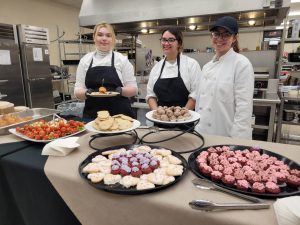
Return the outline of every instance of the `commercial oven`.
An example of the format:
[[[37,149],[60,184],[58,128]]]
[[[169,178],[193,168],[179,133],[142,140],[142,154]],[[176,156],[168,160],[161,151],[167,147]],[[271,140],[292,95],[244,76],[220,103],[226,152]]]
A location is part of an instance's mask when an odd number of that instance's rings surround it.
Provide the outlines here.
[[[1,100],[12,102],[16,105],[22,105],[22,106],[26,104],[25,100],[25,96],[22,77],[20,57],[19,53],[19,49],[16,26],[11,24],[0,24],[0,92],[3,97]]]
[[[52,78],[50,69],[49,54],[48,46],[49,44],[49,33],[47,28],[38,27],[26,25],[17,25],[21,59],[23,79],[27,105],[32,108],[54,108],[54,103],[52,85]]]

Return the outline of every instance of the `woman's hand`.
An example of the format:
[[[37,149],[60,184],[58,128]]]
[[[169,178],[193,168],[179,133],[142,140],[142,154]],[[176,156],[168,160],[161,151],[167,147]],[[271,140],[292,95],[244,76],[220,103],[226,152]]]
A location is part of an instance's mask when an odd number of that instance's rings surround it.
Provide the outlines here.
[[[158,100],[154,97],[149,97],[147,102],[148,102],[150,109],[151,110],[156,110],[158,106],[157,101]]]

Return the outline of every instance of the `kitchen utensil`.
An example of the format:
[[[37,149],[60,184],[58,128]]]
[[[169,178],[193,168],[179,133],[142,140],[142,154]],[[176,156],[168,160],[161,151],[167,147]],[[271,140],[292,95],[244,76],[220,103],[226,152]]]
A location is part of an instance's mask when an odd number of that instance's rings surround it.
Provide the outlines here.
[[[204,200],[194,200],[189,203],[189,204],[191,208],[199,210],[211,211],[214,210],[235,210],[254,209],[266,209],[270,207],[270,205],[266,203],[222,203],[215,203],[210,201]]]

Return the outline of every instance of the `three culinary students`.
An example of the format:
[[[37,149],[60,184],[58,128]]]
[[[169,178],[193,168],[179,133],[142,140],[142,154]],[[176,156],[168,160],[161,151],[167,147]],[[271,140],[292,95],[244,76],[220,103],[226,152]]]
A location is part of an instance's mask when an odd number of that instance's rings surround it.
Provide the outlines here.
[[[252,134],[251,121],[253,106],[254,76],[253,67],[247,58],[239,53],[238,42],[238,25],[236,20],[231,17],[227,16],[219,19],[211,29],[212,34],[211,39],[212,45],[215,50],[215,55],[211,61],[206,64],[203,68],[199,83],[196,106],[196,110],[200,115],[200,122],[196,127],[196,131],[201,133],[241,138],[252,139]]]
[[[83,116],[86,120],[94,120],[97,116],[97,111],[104,110],[109,111],[110,115],[123,114],[133,117],[135,117],[134,111],[132,110],[129,98],[137,94],[137,83],[134,74],[134,70],[132,65],[129,61],[127,57],[118,52],[113,51],[116,39],[114,31],[111,25],[106,23],[100,23],[95,26],[93,36],[96,48],[96,50],[85,55],[80,61],[76,74],[76,80],[74,92],[75,96],[80,99],[85,101],[85,106]],[[108,91],[116,91],[120,93],[120,96],[100,98],[87,96],[87,94],[90,90],[94,91],[98,91],[100,86],[104,86]]]

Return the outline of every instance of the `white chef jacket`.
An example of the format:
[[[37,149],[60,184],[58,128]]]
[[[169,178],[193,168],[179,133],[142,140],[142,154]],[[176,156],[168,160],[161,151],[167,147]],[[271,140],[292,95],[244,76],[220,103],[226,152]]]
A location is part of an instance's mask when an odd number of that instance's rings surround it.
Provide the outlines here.
[[[85,83],[86,73],[88,69],[92,59],[93,59],[93,62],[92,67],[99,66],[111,66],[112,51],[111,50],[108,54],[104,54],[96,50],[92,52],[88,53],[81,59],[79,64],[77,68],[76,77],[75,89],[74,90],[83,88],[86,89]],[[129,61],[127,57],[118,52],[114,52],[114,65],[116,69],[119,78],[124,86],[132,86],[137,88],[137,84],[136,79],[134,75],[134,70],[132,65]]]
[[[180,71],[181,77],[188,91],[190,92],[189,97],[195,99],[196,99],[197,93],[197,84],[201,73],[201,69],[200,66],[196,60],[187,56],[180,54]],[[161,69],[164,61],[164,59],[158,62],[152,69],[149,76],[149,80],[147,86],[147,92],[146,101],[147,101],[149,97],[153,97],[157,98],[157,97],[153,90],[155,84],[160,74]],[[178,76],[178,71],[177,60],[173,63],[166,61],[161,77],[161,79],[168,78],[173,78]]]
[[[254,74],[252,65],[246,57],[237,53],[231,48],[225,55],[221,56],[218,60],[214,59],[206,64],[203,68],[198,88],[196,104],[196,110],[200,115],[200,121],[195,129],[200,133],[242,138],[251,139],[252,135],[251,120],[253,108]]]

